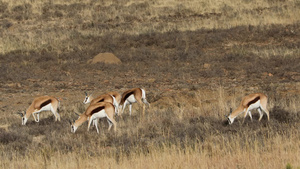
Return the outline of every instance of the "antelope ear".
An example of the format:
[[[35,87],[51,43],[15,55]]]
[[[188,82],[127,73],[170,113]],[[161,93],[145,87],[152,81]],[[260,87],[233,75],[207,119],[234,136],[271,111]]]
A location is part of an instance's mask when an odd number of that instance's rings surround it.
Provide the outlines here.
[[[78,116],[79,116],[81,115],[75,112],[74,113]]]
[[[94,90],[90,95],[91,97],[94,93]]]
[[[86,91],[84,92],[86,96],[88,96],[87,92]]]
[[[70,120],[69,119],[69,124],[72,125],[72,121]]]
[[[230,111],[228,115],[224,114],[226,115],[224,115],[227,119],[229,116],[232,112],[232,108],[230,108]]]

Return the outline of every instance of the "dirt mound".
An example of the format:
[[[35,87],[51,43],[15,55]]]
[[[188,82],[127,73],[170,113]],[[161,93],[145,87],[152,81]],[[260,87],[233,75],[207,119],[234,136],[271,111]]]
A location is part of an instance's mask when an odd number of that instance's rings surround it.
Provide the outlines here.
[[[99,54],[94,57],[94,58],[87,61],[88,64],[105,63],[108,64],[120,64],[121,62],[121,60],[113,54],[111,53],[99,53]]]

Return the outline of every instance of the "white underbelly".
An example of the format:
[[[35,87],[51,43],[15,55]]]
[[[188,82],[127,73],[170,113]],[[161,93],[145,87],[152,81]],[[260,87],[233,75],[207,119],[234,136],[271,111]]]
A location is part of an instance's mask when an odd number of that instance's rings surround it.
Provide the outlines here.
[[[137,101],[134,96],[133,94],[131,95],[127,98],[127,100],[128,102],[133,103],[137,102]]]
[[[253,104],[250,105],[248,110],[250,111],[251,110],[256,109],[260,107],[260,100],[259,100]]]
[[[50,111],[52,106],[52,104],[50,103],[40,109],[40,110],[37,111],[39,112],[46,111]]]
[[[103,118],[107,116],[107,113],[106,115],[105,110],[102,110],[98,112],[93,114],[93,116],[92,114],[93,119],[99,118]]]

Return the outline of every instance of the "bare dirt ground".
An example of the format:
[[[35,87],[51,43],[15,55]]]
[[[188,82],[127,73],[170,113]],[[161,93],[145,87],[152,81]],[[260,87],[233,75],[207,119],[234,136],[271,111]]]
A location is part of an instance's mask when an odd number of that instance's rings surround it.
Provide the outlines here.
[[[298,83],[300,79],[298,51],[294,50],[299,46],[299,24],[294,25],[256,28],[241,27],[228,30],[209,31],[205,30],[190,32],[172,32],[165,34],[155,34],[135,36],[118,37],[111,40],[102,39],[86,40],[94,46],[95,51],[79,51],[61,54],[51,53],[38,53],[32,52],[23,56],[20,52],[13,52],[1,56],[1,95],[11,99],[1,99],[3,112],[7,103],[14,104],[11,112],[27,105],[33,96],[49,94],[66,99],[65,104],[69,105],[68,101],[75,101],[82,100],[83,91],[93,91],[102,93],[113,90],[120,92],[133,87],[144,87],[147,91],[150,102],[158,101],[164,95],[169,96],[183,93],[183,97],[195,91],[216,90],[221,86],[229,92],[239,92],[238,90],[249,92],[263,91],[269,95],[282,95],[299,94]],[[122,60],[122,64],[88,64],[87,61],[95,56],[99,50],[110,50],[109,46],[114,46],[114,54]],[[274,50],[278,48],[285,50],[290,50],[291,56],[282,56],[276,53],[270,58],[264,56],[263,50]],[[20,100],[12,102],[17,96]],[[258,53],[255,51],[263,51]]]

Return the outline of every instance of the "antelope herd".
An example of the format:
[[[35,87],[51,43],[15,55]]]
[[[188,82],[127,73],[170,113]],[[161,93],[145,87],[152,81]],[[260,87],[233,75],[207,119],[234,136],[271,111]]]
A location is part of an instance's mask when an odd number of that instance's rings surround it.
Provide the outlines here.
[[[145,111],[145,104],[150,105],[146,98],[146,93],[144,89],[140,88],[134,88],[124,92],[122,96],[117,92],[109,92],[98,96],[94,98],[92,94],[88,95],[85,91],[85,96],[83,104],[91,103],[87,108],[82,114],[78,114],[79,118],[76,120],[70,121],[71,127],[71,132],[75,133],[77,129],[81,124],[88,120],[88,130],[89,130],[91,123],[96,127],[97,133],[99,133],[98,124],[98,120],[101,118],[107,118],[109,125],[108,131],[110,130],[113,124],[115,132],[117,124],[114,118],[114,116],[119,114],[119,111],[123,110],[120,116],[124,111],[126,105],[129,105],[130,116],[131,114],[132,104],[138,102],[139,104],[143,104],[143,116]],[[25,125],[27,121],[31,114],[34,118],[36,122],[39,122],[39,113],[43,111],[51,111],[55,117],[55,121],[60,120],[60,116],[58,112],[60,103],[60,100],[54,97],[50,96],[42,96],[34,99],[32,103],[26,111],[16,113],[22,117],[22,125]]]
[[[94,98],[93,93],[89,95],[85,91],[85,96],[83,104],[91,103],[82,114],[75,113],[79,116],[77,120],[69,121],[71,126],[71,132],[75,133],[78,127],[82,125],[84,122],[88,121],[88,132],[92,123],[99,134],[98,123],[99,118],[106,118],[108,122],[109,126],[108,130],[110,130],[113,125],[116,132],[117,124],[114,118],[115,115],[122,115],[127,104],[129,106],[129,114],[131,115],[133,103],[139,103],[139,105],[143,105],[143,110],[142,114],[144,115],[145,111],[145,105],[150,106],[146,98],[146,93],[144,89],[140,88],[134,88],[124,92],[122,96],[117,92],[109,92],[98,96]],[[234,111],[230,111],[229,115],[227,115],[228,124],[232,124],[237,116],[244,113],[244,120],[248,114],[252,122],[252,116],[251,111],[256,108],[260,114],[259,121],[263,118],[263,111],[267,116],[268,121],[269,119],[269,112],[267,106],[268,99],[266,95],[262,93],[255,93],[243,97],[240,104]],[[43,111],[51,111],[55,117],[55,121],[60,121],[60,116],[58,112],[60,103],[60,100],[57,98],[49,96],[42,96],[34,99],[33,101],[26,111],[17,113],[22,117],[22,125],[25,125],[27,121],[31,114],[34,118],[35,122],[39,122],[39,113]]]

